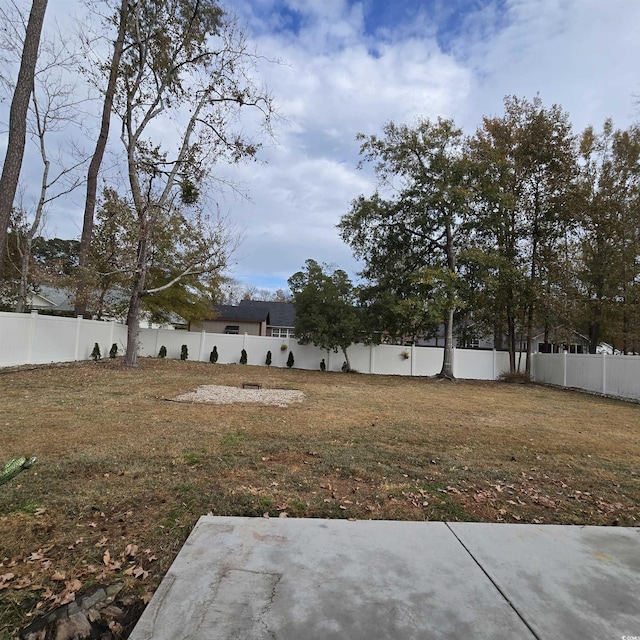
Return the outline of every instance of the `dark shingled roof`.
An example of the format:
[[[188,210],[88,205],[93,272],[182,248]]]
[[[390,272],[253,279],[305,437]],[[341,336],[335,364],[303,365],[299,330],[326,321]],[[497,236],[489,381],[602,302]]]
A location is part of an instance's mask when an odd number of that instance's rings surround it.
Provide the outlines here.
[[[257,310],[266,310],[268,313],[268,323],[270,326],[285,327],[293,327],[295,324],[295,309],[293,303],[283,302],[270,302],[260,301],[244,300],[240,302],[240,308],[249,308]]]
[[[216,313],[216,320],[244,322],[261,322],[266,321],[269,326],[284,327],[294,327],[295,323],[295,311],[293,303],[243,300],[238,306],[228,305],[215,305],[214,309]]]

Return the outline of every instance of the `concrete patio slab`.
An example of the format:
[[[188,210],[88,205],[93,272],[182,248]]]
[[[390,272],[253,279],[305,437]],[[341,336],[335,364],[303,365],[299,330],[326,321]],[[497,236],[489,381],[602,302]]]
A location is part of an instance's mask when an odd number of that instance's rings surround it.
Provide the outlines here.
[[[452,639],[613,638],[640,635],[640,530],[458,523],[202,517],[197,524],[132,633],[130,640],[258,640],[302,640]]]
[[[538,638],[561,638],[565,640],[640,638],[640,528],[519,525],[506,525],[482,523],[450,523],[449,527],[533,631]]]
[[[130,640],[202,640],[207,639],[350,640],[443,638],[454,640],[475,637],[496,639],[533,638],[522,621],[469,556],[444,523],[413,523],[409,522],[203,517],[198,523],[133,632]]]

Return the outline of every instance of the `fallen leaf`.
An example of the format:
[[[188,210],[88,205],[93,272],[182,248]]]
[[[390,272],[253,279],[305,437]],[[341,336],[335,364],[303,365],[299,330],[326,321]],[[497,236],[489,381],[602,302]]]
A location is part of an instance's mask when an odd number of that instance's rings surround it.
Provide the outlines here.
[[[109,550],[107,549],[104,554],[103,557],[103,563],[108,566],[111,562],[111,558]]]
[[[80,589],[82,585],[82,583],[77,579],[72,579],[74,580],[67,581],[65,584],[65,589],[69,591],[76,591]]]
[[[144,570],[141,566],[137,566],[133,571],[133,575],[138,578],[142,579],[146,579],[148,577],[149,573],[148,571]]]
[[[135,557],[135,556],[138,551],[138,545],[132,544],[128,544],[125,549],[124,553],[125,557]]]
[[[97,548],[101,548],[106,546],[108,542],[108,537],[104,536],[94,545]]]
[[[58,581],[63,581],[67,578],[64,572],[57,571],[51,576],[51,580]]]

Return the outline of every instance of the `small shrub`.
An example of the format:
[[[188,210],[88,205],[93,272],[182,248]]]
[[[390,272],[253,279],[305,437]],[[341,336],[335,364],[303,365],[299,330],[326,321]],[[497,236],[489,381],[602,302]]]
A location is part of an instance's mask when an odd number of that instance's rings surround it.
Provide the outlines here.
[[[498,380],[508,383],[523,384],[529,382],[529,378],[525,372],[514,372],[504,371],[499,375]]]
[[[242,349],[241,354],[240,360],[240,364],[242,364],[246,365],[247,363],[247,353],[245,349]]]
[[[325,370],[326,372],[326,364],[324,358],[323,358],[320,363],[320,370],[324,372]]]
[[[95,343],[93,349],[91,353],[91,358],[96,362],[101,359],[101,353],[100,348],[98,343]]]
[[[272,354],[270,350],[269,350],[266,355],[265,365],[270,366],[272,363]]]
[[[282,345],[281,343],[281,348],[280,346],[281,351],[286,351],[288,347],[287,346],[287,345],[283,343]]]
[[[160,347],[160,349],[158,355],[159,358],[165,358],[167,354],[167,350],[165,346],[164,345]]]
[[[216,363],[218,359],[218,355],[217,346],[214,346],[210,354],[209,360],[210,362],[215,364]]]
[[[292,350],[291,352],[290,350],[289,355],[286,364],[288,368],[292,368],[294,364],[294,358]]]
[[[186,344],[181,345],[181,350],[180,359],[183,360],[187,360],[188,358],[188,348]]]
[[[409,359],[410,355],[408,351],[405,350],[400,353],[401,357],[406,360],[407,359]]]
[[[116,343],[113,343],[109,352],[109,357],[114,360],[117,356],[118,352],[118,347]]]

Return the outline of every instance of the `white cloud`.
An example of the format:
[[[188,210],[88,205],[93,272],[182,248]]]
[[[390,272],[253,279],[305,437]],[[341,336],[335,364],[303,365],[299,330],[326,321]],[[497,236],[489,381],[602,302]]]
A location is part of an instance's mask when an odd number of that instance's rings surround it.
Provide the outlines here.
[[[261,286],[267,278],[279,287],[309,258],[333,263],[352,272],[358,269],[349,249],[341,242],[335,227],[359,193],[371,194],[375,184],[370,171],[357,171],[358,149],[355,133],[379,133],[385,121],[411,122],[417,117],[452,117],[471,134],[480,123],[483,115],[501,114],[504,95],[532,98],[538,91],[545,104],[559,103],[568,110],[576,132],[588,124],[599,126],[605,117],[612,116],[619,127],[627,127],[637,115],[632,95],[638,92],[640,2],[634,0],[501,0],[416,3],[412,1],[394,3],[394,19],[372,26],[368,9],[387,0],[238,0],[233,7],[248,26],[248,34],[264,58],[283,60],[283,65],[260,61],[260,76],[271,90],[285,120],[278,125],[276,143],[263,149],[260,157],[269,163],[221,168],[223,177],[240,181],[251,195],[251,203],[227,197],[220,204],[247,234],[238,252],[236,273]],[[77,212],[72,223],[58,211],[50,226],[57,230],[78,228],[81,196],[76,195],[69,207]],[[49,13],[69,13],[66,0],[50,0]]]

